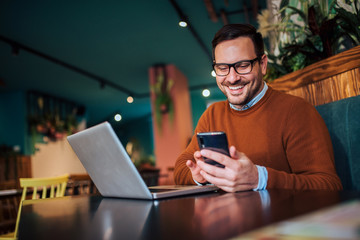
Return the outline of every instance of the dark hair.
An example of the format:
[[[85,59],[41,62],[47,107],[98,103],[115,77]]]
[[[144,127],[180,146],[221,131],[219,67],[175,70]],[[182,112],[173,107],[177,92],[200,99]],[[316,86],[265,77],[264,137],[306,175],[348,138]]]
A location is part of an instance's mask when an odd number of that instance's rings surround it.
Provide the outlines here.
[[[215,35],[213,40],[212,41],[212,48],[213,60],[215,60],[215,49],[218,44],[222,42],[227,40],[231,40],[235,39],[239,37],[249,37],[252,41],[254,45],[255,51],[257,57],[261,57],[264,53],[264,44],[263,39],[261,33],[257,32],[256,28],[253,26],[249,24],[227,24],[222,27]]]

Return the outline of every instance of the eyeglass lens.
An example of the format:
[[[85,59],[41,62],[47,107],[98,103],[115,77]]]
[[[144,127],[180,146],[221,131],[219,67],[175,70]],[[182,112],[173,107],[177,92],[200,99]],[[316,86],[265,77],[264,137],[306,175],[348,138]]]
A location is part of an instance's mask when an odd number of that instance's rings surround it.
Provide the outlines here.
[[[215,64],[214,67],[215,73],[220,76],[225,76],[229,74],[231,66],[232,67],[234,67],[235,71],[239,74],[247,74],[251,72],[252,70],[253,64],[256,59],[255,59],[251,61],[242,61],[232,64]]]

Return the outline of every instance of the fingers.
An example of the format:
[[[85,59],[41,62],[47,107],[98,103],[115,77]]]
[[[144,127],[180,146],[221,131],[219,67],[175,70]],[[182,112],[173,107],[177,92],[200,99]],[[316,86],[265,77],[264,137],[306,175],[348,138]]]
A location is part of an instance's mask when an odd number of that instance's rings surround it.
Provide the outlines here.
[[[200,169],[198,165],[191,160],[187,160],[186,162],[186,166],[190,169],[192,176],[194,180],[200,183],[202,183],[206,182],[206,181],[200,173]]]
[[[231,146],[229,149],[230,157],[220,153],[208,150],[201,150],[201,156],[204,158],[208,158],[218,162],[219,163],[225,165],[225,168],[220,168],[206,163],[202,161],[198,161],[197,165],[199,168],[199,173],[205,180],[214,184],[225,191],[232,192],[248,190],[256,188],[258,180],[258,175],[256,167],[250,159],[242,152],[238,152],[234,146]]]
[[[203,169],[205,170],[200,170],[200,173],[205,180],[214,184],[217,186],[219,186],[231,184],[227,179],[218,175],[214,175],[210,173],[207,170]],[[219,168],[217,167],[211,166],[211,168]],[[206,165],[210,165],[205,163],[204,164],[206,169]],[[222,168],[221,170],[223,170]]]
[[[231,168],[235,167],[236,163],[235,164],[236,160],[249,160],[245,154],[236,150],[237,149],[233,146],[232,145],[229,149],[230,157],[227,156],[223,154],[217,152],[204,149],[200,152],[202,156],[203,157],[211,159],[217,162],[226,166],[227,167]]]
[[[200,151],[201,156],[204,158],[208,158],[213,160],[217,162],[226,166],[230,166],[228,165],[231,164],[232,160],[231,158],[221,153],[205,149],[204,149]]]
[[[211,159],[225,166],[225,168],[220,168],[204,162],[205,161],[197,161],[198,166],[207,173],[213,176],[219,177],[222,178],[227,178],[230,176],[226,176],[230,173],[229,172],[225,170],[228,170],[234,167],[235,161],[233,161],[237,159],[233,159],[226,155],[213,151],[205,149],[202,150],[195,155],[200,156],[202,157],[200,158],[206,158]],[[234,156],[236,156],[236,151],[235,147],[230,148],[230,149],[233,153]]]
[[[200,152],[201,151],[196,151],[194,154],[195,161],[196,160],[202,160],[202,156]]]
[[[216,177],[225,178],[226,176],[226,172],[224,168],[221,168],[207,163],[203,161],[198,161],[197,164],[201,170],[209,175],[216,176]]]

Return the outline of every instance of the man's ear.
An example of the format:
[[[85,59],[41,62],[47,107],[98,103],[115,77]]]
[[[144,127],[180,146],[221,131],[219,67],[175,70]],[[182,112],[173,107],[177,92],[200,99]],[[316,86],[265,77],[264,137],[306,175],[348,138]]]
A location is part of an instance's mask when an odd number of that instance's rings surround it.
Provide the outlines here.
[[[261,59],[260,62],[261,71],[263,75],[266,75],[267,65],[268,59],[266,54],[264,54]]]

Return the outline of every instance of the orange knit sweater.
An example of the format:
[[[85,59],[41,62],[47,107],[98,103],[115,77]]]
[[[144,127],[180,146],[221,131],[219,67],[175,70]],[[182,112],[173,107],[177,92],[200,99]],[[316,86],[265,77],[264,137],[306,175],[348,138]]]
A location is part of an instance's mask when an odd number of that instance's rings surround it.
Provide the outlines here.
[[[229,144],[235,146],[238,151],[245,153],[254,164],[265,166],[268,172],[267,188],[300,189],[321,189],[338,190],[343,188],[335,170],[332,143],[326,125],[321,117],[313,106],[301,98],[289,95],[275,90],[269,87],[265,95],[259,102],[249,109],[244,111],[237,111],[230,108],[228,101],[223,101],[212,104],[203,114],[194,132],[221,131],[226,132]],[[190,143],[186,149],[178,158],[175,165],[174,178],[176,184],[195,184],[185,162],[189,159],[194,160],[193,153],[199,149],[195,133]]]

